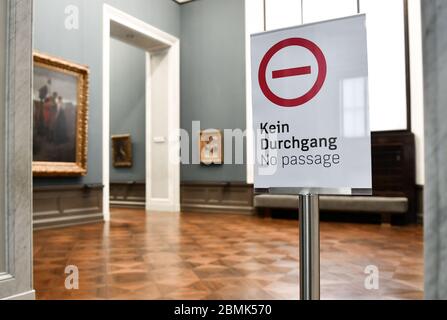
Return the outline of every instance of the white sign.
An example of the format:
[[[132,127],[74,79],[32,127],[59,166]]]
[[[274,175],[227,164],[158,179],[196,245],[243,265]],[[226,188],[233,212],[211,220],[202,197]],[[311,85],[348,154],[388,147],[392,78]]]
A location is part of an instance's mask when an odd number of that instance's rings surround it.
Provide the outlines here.
[[[356,16],[253,35],[251,39],[252,63],[253,112],[255,140],[255,188],[307,188],[330,189],[329,193],[351,193],[351,189],[371,189],[371,143],[369,123],[368,94],[368,72],[365,15]]]

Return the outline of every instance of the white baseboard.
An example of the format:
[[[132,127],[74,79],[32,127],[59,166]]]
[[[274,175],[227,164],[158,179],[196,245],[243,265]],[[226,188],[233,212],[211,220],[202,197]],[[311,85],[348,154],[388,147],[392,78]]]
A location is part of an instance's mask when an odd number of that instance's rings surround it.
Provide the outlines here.
[[[172,204],[171,202],[152,201],[148,203],[147,202],[146,210],[152,212],[180,212],[180,203],[176,204]]]
[[[36,298],[35,294],[35,290],[31,290],[33,291],[30,291],[22,293],[9,297],[2,299],[0,299],[1,300],[35,300]]]

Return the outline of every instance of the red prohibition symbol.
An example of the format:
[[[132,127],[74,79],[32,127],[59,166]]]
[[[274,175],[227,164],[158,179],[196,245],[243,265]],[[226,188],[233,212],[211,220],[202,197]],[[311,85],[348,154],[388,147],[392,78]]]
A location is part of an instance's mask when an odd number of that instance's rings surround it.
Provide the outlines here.
[[[265,55],[261,62],[258,75],[258,79],[260,87],[266,98],[276,105],[283,107],[298,107],[312,100],[320,91],[326,79],[327,71],[327,65],[325,57],[321,49],[316,44],[309,40],[302,38],[290,38],[281,41],[273,46]],[[291,99],[282,98],[273,93],[267,82],[267,67],[273,56],[281,50],[292,46],[298,46],[306,48],[315,56],[318,64],[318,74],[316,82],[308,92],[301,96]],[[311,66],[306,66],[304,67],[300,67],[274,71],[272,73],[272,78],[277,79],[286,77],[299,76],[311,74]]]

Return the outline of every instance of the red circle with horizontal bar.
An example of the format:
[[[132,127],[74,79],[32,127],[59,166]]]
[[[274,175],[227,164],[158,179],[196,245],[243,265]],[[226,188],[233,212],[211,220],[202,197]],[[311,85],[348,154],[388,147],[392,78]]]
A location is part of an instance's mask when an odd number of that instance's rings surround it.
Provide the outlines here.
[[[321,49],[316,44],[309,40],[301,38],[290,38],[281,41],[273,46],[265,55],[261,62],[258,75],[258,79],[260,87],[266,98],[275,104],[284,107],[298,107],[308,102],[318,94],[322,87],[326,79],[327,71],[327,65],[325,57]],[[309,91],[303,95],[293,99],[288,99],[277,96],[270,88],[267,83],[266,75],[268,65],[274,55],[281,50],[291,46],[299,46],[308,49],[315,57],[317,61],[319,70],[317,79],[315,83]],[[273,78],[279,78],[300,75],[309,74],[311,69],[308,67],[303,67],[277,71],[273,72]]]

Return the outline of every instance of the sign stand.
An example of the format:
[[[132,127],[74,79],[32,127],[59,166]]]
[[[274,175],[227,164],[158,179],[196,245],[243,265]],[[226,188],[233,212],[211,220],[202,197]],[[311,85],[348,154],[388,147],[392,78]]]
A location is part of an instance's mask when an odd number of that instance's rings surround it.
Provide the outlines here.
[[[300,300],[320,300],[320,237],[319,214],[319,195],[307,193],[299,195],[299,203],[300,247]]]
[[[300,263],[300,299],[305,300],[320,300],[320,230],[319,195],[350,195],[354,193],[370,194],[372,186],[371,163],[371,138],[369,124],[368,77],[368,66],[366,16],[363,14],[251,35],[251,65],[254,145],[255,149],[254,188],[276,194],[299,195]],[[352,104],[354,92],[358,100],[358,106],[362,113],[356,114],[356,122],[362,123],[362,128],[352,127],[351,122],[352,114],[345,106]]]

